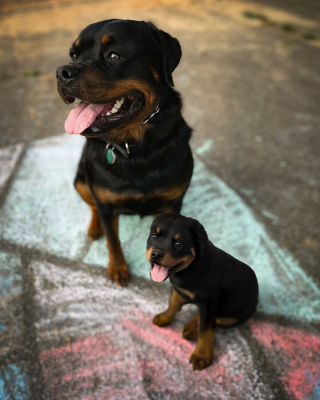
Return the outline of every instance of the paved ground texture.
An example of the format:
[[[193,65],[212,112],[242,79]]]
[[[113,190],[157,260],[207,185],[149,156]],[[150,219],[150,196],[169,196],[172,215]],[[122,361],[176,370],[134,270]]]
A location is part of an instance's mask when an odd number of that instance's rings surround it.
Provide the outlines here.
[[[219,400],[276,399],[320,400],[320,299],[319,160],[320,50],[319,3],[315,0],[216,1],[162,0],[87,1],[53,0],[16,1],[2,0],[0,14],[0,108],[0,400],[48,399],[65,400],[104,399],[215,399]],[[153,314],[165,309],[170,285],[150,282],[148,264],[143,257],[150,218],[120,217],[120,238],[133,276],[128,288],[119,288],[106,280],[107,250],[103,239],[90,244],[85,234],[90,212],[74,191],[72,183],[84,139],[63,134],[64,120],[70,109],[60,101],[55,88],[55,69],[68,61],[69,46],[80,30],[91,22],[114,17],[151,21],[180,40],[184,56],[173,77],[184,100],[184,117],[194,129],[192,144],[195,161],[194,175],[181,213],[200,219],[215,244],[252,266],[260,282],[260,302],[257,314],[243,326],[228,330],[217,329],[213,365],[204,371],[192,372],[188,359],[196,344],[182,339],[183,324],[194,315],[195,307],[187,305],[169,328],[157,328],[151,322]]]

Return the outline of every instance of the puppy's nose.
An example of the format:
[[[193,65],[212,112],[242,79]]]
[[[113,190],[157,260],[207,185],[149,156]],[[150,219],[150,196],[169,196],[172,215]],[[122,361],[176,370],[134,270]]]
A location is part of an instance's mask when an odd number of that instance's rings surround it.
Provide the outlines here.
[[[160,250],[155,249],[155,250],[152,251],[151,255],[151,259],[153,262],[157,262],[161,260],[164,256],[165,253]]]
[[[56,78],[64,83],[66,83],[73,79],[76,75],[78,71],[75,67],[68,65],[64,65],[66,66],[59,67],[56,71]]]

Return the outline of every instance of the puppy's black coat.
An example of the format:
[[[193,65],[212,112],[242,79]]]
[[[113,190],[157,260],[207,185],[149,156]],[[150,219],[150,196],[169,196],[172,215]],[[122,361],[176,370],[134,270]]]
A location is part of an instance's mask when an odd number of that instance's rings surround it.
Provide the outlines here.
[[[181,56],[181,49],[178,41],[167,33],[156,28],[153,24],[139,21],[107,20],[90,25],[82,31],[70,49],[71,63],[57,69],[57,81],[59,94],[66,103],[82,101],[70,115],[66,123],[66,131],[88,137],[79,165],[75,181],[76,188],[81,196],[91,206],[92,218],[88,231],[90,239],[97,239],[104,233],[107,239],[109,254],[108,277],[120,285],[127,284],[129,275],[127,266],[123,256],[118,236],[118,217],[119,213],[146,215],[155,215],[165,211],[173,211],[179,213],[184,195],[188,187],[193,172],[193,161],[189,143],[191,130],[182,117],[181,112],[182,103],[179,95],[173,88],[172,72],[179,63]],[[106,144],[117,158],[114,164],[109,164],[106,158]],[[91,110],[95,117],[82,117],[87,110]],[[119,110],[113,113],[117,101],[122,104]]]
[[[215,246],[209,241],[204,228],[198,221],[176,214],[165,213],[157,217],[152,223],[148,240],[146,257],[151,263],[151,278],[158,282],[169,278],[173,287],[168,309],[155,317],[153,322],[157,325],[164,326],[170,323],[175,315],[185,303],[194,303],[198,306],[199,314],[185,326],[183,336],[188,339],[193,339],[198,336],[197,346],[190,359],[194,369],[204,369],[212,363],[212,352],[214,335],[213,330],[216,325],[227,327],[235,326],[245,321],[255,312],[258,301],[258,283],[255,273],[249,266],[233,257]]]

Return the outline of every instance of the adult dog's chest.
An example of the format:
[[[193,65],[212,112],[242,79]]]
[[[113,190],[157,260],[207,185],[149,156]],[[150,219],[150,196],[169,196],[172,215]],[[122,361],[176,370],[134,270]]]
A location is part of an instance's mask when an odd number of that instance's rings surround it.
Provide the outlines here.
[[[90,150],[85,158],[88,182],[92,192],[97,200],[101,203],[111,206],[121,212],[128,213],[137,213],[143,215],[155,213],[159,211],[163,211],[173,202],[181,197],[188,187],[192,172],[192,158],[190,149],[186,149],[187,155],[184,159],[168,161],[168,154],[163,157],[159,157],[155,160],[139,155],[133,154],[126,158],[121,154],[118,154],[114,164],[109,164],[105,157],[105,151],[101,154],[95,154]]]

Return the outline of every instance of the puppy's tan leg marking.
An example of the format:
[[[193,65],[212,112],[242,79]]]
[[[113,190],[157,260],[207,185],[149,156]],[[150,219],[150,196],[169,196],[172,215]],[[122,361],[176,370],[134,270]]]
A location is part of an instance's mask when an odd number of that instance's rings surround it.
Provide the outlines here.
[[[176,314],[181,310],[182,306],[188,302],[188,301],[178,294],[174,288],[172,292],[171,296],[169,300],[169,305],[167,310],[157,315],[153,318],[153,324],[154,324],[161,327],[170,324]]]
[[[197,345],[195,349],[190,358],[189,362],[193,364],[193,370],[201,370],[206,368],[211,365],[213,356],[214,329],[208,329],[204,331],[200,332],[199,331]]]
[[[192,341],[197,340],[198,336],[199,315],[198,313],[197,313],[192,320],[191,320],[186,324],[185,325],[183,331],[183,337],[187,340],[188,340]]]
[[[103,231],[99,216],[97,212],[97,210],[94,199],[91,193],[89,188],[86,183],[79,181],[77,181],[75,187],[78,192],[82,198],[90,207],[92,212],[91,221],[88,228],[88,235],[90,240],[94,240],[98,239],[103,235]]]
[[[216,318],[216,324],[222,326],[227,326],[235,324],[235,323],[239,321],[238,320],[234,318],[225,318],[221,317],[223,318]]]

